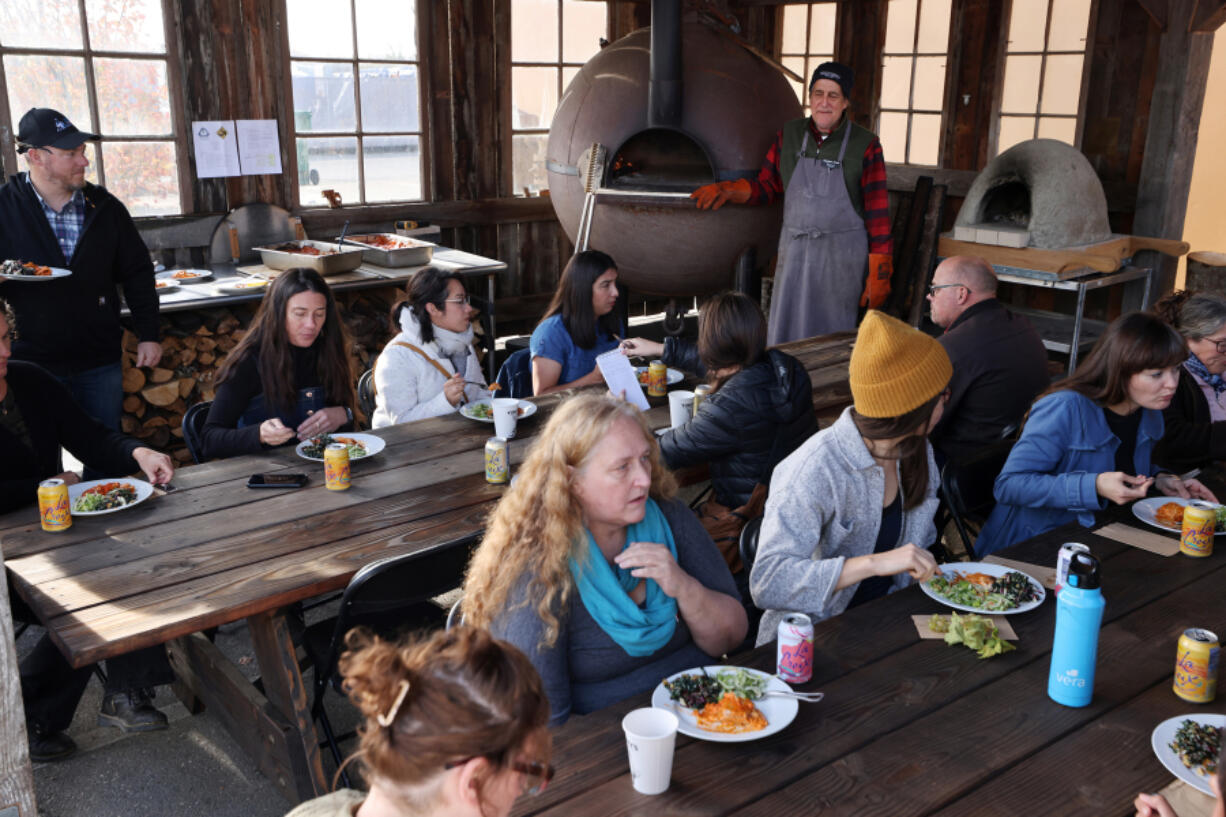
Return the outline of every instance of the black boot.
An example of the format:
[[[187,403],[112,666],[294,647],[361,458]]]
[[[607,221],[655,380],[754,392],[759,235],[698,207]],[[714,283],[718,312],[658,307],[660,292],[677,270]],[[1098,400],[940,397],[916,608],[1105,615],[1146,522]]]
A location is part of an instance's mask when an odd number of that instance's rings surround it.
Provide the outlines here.
[[[139,732],[163,730],[168,726],[167,716],[151,705],[152,697],[147,689],[132,689],[108,695],[104,698],[98,717],[98,726],[115,726],[125,732]]]
[[[45,728],[36,723],[29,723],[28,728],[30,758],[31,762],[51,762],[65,759],[73,755],[77,749],[75,742],[62,731],[52,731]]]

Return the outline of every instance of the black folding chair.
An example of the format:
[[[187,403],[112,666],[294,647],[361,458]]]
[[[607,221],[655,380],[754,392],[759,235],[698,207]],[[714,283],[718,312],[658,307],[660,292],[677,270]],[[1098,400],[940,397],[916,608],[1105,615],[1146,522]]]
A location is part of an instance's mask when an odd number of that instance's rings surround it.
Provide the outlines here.
[[[973,458],[960,462],[947,462],[940,472],[942,501],[958,532],[971,558],[975,558],[974,541],[995,505],[994,484],[1002,469],[1016,440],[1016,426],[1005,430],[1006,437],[980,450]]]
[[[183,438],[194,461],[199,464],[204,462],[202,438],[203,428],[211,406],[211,400],[195,404],[186,410],[182,419]]]
[[[372,420],[376,405],[372,365],[372,368],[366,370],[359,378],[357,385],[357,397],[360,410],[365,415],[368,423]]]
[[[738,544],[739,551],[746,575],[750,574],[757,550],[760,531],[764,516],[758,516],[748,521],[741,532]]]

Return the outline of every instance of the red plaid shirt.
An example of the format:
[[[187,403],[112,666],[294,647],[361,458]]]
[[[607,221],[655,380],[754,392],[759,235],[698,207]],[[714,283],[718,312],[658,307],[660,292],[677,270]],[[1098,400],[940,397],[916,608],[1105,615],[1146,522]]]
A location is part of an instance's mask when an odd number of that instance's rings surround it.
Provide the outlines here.
[[[864,153],[861,186],[870,253],[893,254],[885,163],[879,139],[874,138]],[[766,156],[756,180],[749,180],[753,191],[750,203],[769,204],[785,192],[779,168],[783,134],[781,129]],[[810,117],[808,121],[810,133],[816,140],[819,147],[826,137],[819,133]]]

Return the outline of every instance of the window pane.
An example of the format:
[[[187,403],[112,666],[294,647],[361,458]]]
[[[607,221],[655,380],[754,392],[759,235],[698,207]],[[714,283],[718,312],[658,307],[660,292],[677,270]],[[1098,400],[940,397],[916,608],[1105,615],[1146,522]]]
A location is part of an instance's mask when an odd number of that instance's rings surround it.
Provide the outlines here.
[[[418,200],[422,198],[420,142],[417,136],[393,136],[389,137],[368,137],[363,139],[363,155],[367,202]]]
[[[886,37],[884,49],[885,53],[913,53],[916,21],[917,0],[889,0],[887,15],[887,24]]]
[[[1086,46],[1086,39],[1090,9],[1090,0],[1054,0],[1053,4],[1048,49],[1054,51],[1083,51]]]
[[[318,63],[291,61],[291,68],[296,131],[300,132],[319,131],[335,131],[352,132],[356,130],[356,119],[351,65],[339,63]]]
[[[805,50],[805,41],[808,11],[808,7],[803,5],[789,5],[783,7],[783,16],[781,46],[781,52],[785,54],[803,54]]]
[[[3,0],[0,4],[0,43],[7,47],[53,48],[83,48],[78,0]]]
[[[1075,145],[1076,125],[1076,118],[1068,118],[1041,117],[1039,121],[1038,134],[1040,138],[1056,139],[1071,145]]]
[[[882,145],[883,154],[887,161],[906,162],[906,130],[908,113],[881,112],[878,130],[879,141]]]
[[[1033,113],[1037,110],[1039,78],[1042,57],[1037,56],[1007,56],[1001,106],[1002,112],[1013,113]]]
[[[558,0],[513,0],[511,10],[512,43],[511,56],[513,62],[557,62],[559,58],[558,47]]]
[[[181,212],[175,147],[173,142],[108,142],[103,147],[107,188],[121,200],[133,216],[149,216]]]
[[[905,109],[909,107],[912,57],[883,57],[882,88],[880,102],[881,108],[896,108]]]
[[[418,104],[418,86],[417,69],[414,65],[378,64],[361,64],[359,78],[363,131],[420,131]]]
[[[599,40],[607,34],[607,12],[605,3],[573,0],[563,0],[562,9],[563,28],[562,32],[563,52],[562,61],[584,63],[600,50]]]
[[[543,135],[517,135],[512,137],[513,155],[513,187],[517,195],[523,194],[526,190],[537,192],[547,187],[547,178],[545,161],[548,136]]]
[[[112,0],[86,0],[86,15],[89,26],[91,49],[105,51],[165,53],[165,34],[160,0],[126,0],[119,4]]]
[[[937,114],[913,114],[911,125],[911,135],[908,164],[930,165],[934,166],[938,164],[941,132],[941,116]]]
[[[811,11],[809,50],[810,54],[831,54],[834,50],[834,42],[837,7],[835,3],[812,4]]]
[[[951,0],[923,0],[920,13],[920,23],[917,47],[918,53],[945,54],[947,50],[951,15]]]
[[[781,63],[801,76],[806,78],[805,82],[807,81],[806,61],[804,57],[782,57]],[[798,83],[790,78],[788,78],[795,88],[802,106],[807,106],[808,102],[808,96],[805,83]]]
[[[1043,51],[1048,0],[1013,0],[1009,32],[1007,51],[1011,52],[1024,51],[1036,52]]]
[[[913,108],[919,110],[942,111],[945,87],[945,56],[939,57],[917,57],[913,94]]]
[[[514,67],[512,71],[512,129],[535,128],[547,128],[551,121],[553,113],[557,106],[558,68],[528,68]]]
[[[102,183],[98,174],[98,163],[97,159],[98,153],[97,143],[86,142],[86,155],[89,161],[89,165],[86,169],[85,176],[90,183],[97,184]]]
[[[1048,57],[1044,76],[1043,93],[1040,113],[1077,115],[1081,87],[1083,55],[1053,55]]]
[[[155,60],[97,58],[93,61],[101,131],[108,135],[172,135],[172,126],[165,61]]]
[[[286,0],[286,10],[288,21],[288,38],[291,56],[323,58],[353,58],[353,33],[350,3],[333,0]]]
[[[1030,117],[1001,116],[998,138],[998,155],[1014,145],[1034,137],[1035,118]]]
[[[4,62],[12,125],[16,131],[21,116],[32,107],[49,107],[65,114],[78,129],[89,131],[94,130],[88,106],[83,58],[73,57],[31,56],[5,55]]]
[[[562,85],[563,93],[565,94],[574,78],[580,72],[580,67],[576,66],[567,66],[562,68]]]
[[[355,202],[359,201],[358,188],[357,139],[348,137],[297,139],[297,159],[300,189],[299,200],[303,206],[323,206],[327,203],[320,193],[325,189],[333,189],[340,193],[344,202]]]
[[[358,57],[368,59],[417,60],[416,36],[416,3],[412,0],[356,0],[355,8],[357,21]]]

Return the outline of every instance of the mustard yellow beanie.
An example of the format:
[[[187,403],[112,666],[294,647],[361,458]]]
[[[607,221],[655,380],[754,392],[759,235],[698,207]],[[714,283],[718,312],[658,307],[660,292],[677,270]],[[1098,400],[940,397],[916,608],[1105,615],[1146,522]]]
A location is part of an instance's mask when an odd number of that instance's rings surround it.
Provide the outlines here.
[[[860,326],[849,364],[850,387],[857,412],[865,417],[876,418],[899,417],[929,401],[943,390],[952,376],[952,365],[946,352],[937,340],[901,321],[876,310],[869,310]]]

